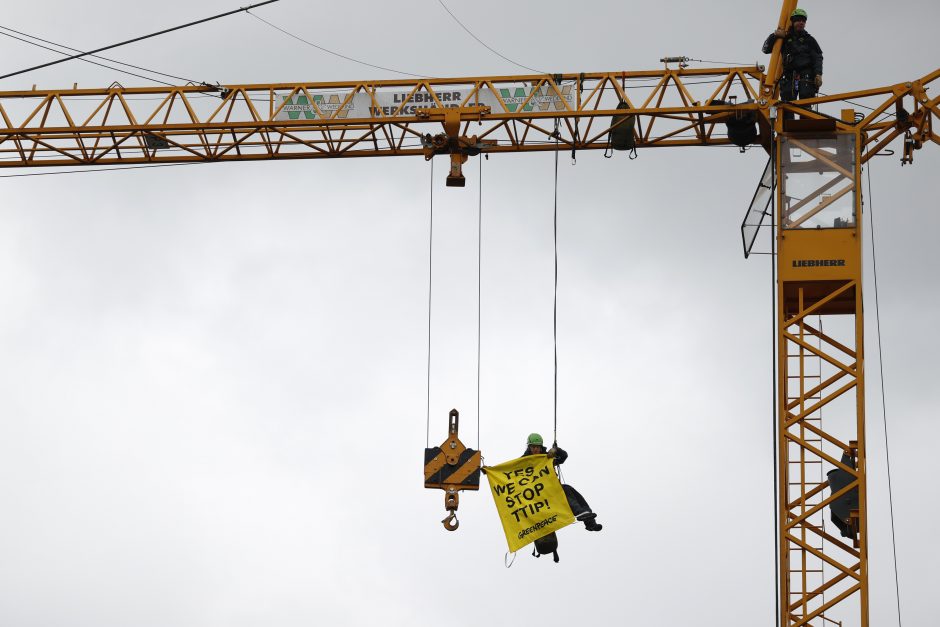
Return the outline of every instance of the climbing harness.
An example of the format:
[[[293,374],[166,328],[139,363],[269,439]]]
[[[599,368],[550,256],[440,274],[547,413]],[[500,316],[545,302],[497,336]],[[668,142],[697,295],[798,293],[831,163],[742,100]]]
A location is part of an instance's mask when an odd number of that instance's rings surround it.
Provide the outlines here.
[[[558,541],[556,533],[553,532],[534,541],[534,546],[532,554],[534,557],[539,558],[544,555],[553,554],[553,562],[557,563],[560,561],[557,550],[558,546]]]

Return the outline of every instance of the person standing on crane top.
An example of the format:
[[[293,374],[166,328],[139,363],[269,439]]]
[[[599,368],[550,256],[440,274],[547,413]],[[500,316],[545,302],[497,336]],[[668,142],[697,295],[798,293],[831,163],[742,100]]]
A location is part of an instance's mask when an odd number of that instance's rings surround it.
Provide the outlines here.
[[[778,29],[771,33],[765,41],[762,49],[764,53],[771,53],[777,39],[783,39],[781,54],[783,71],[780,84],[780,98],[785,101],[814,97],[822,84],[823,64],[823,53],[816,39],[805,30],[807,15],[805,10],[797,8],[792,13],[790,17],[791,26],[788,30]]]
[[[600,531],[604,526],[596,522],[596,516],[582,495],[570,485],[562,484],[569,505],[576,519],[584,523],[586,529],[590,531]],[[537,433],[533,433],[528,436],[527,443],[527,448],[523,456],[546,454],[553,459],[554,465],[558,466],[564,463],[568,456],[567,452],[560,448],[555,443],[552,448],[546,451],[542,436]]]

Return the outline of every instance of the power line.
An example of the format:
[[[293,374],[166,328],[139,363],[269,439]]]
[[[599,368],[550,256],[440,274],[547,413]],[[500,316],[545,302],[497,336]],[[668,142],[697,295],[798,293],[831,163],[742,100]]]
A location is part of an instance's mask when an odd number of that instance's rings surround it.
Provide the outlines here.
[[[168,86],[173,86],[172,84],[145,76],[132,72],[87,59],[83,58],[78,60],[94,65],[136,77]],[[30,41],[16,36],[6,32],[0,31],[0,35],[4,36],[47,50],[64,55],[69,54],[59,50]],[[6,27],[0,26],[0,30]]]
[[[166,77],[185,82],[198,83],[192,80],[124,62],[109,58],[96,55],[88,55],[99,59]],[[0,25],[0,29],[25,37],[74,52],[82,52],[81,50],[32,35],[4,26]],[[125,73],[148,80],[166,85],[171,84],[141,76],[134,73],[91,61],[83,58],[78,60],[80,60],[116,71]],[[66,56],[69,54],[64,52],[43,46],[32,41],[13,36],[8,33],[0,32],[1,34],[34,46],[55,52]]]
[[[280,0],[266,0],[266,1],[213,16],[156,32],[121,42],[57,60],[10,73],[0,76],[0,79],[8,78],[75,59],[79,59],[86,56],[90,56],[100,52],[151,38],[186,28],[192,26],[208,22],[240,12],[246,12],[250,9],[270,4]]]
[[[0,179],[7,178],[16,178],[72,174],[84,174],[124,170],[132,170],[152,168],[181,166],[200,165],[204,163],[212,163],[207,161],[205,162],[163,163],[159,164],[151,164],[135,166],[127,166],[108,168],[86,168],[74,170],[58,170],[50,172],[23,173],[21,174],[0,175]]]
[[[294,34],[246,10],[246,13],[251,16],[283,34],[314,48],[340,58],[373,68],[419,78],[427,78],[427,75],[421,75],[390,68],[373,64],[353,58],[331,50],[309,41]]]
[[[515,65],[539,74],[548,74],[546,72],[529,67],[510,59],[491,47],[480,39],[464,25],[444,3],[442,0],[438,0],[439,3],[444,9],[457,23],[465,31],[474,39],[479,43],[492,52],[503,59]]]

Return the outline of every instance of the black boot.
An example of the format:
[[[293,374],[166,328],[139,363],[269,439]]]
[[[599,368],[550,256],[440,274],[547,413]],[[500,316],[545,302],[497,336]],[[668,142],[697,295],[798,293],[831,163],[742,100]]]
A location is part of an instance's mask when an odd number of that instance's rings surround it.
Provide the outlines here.
[[[602,530],[603,526],[596,522],[596,514],[592,512],[580,515],[577,519],[584,523],[586,530],[591,531],[598,531]]]

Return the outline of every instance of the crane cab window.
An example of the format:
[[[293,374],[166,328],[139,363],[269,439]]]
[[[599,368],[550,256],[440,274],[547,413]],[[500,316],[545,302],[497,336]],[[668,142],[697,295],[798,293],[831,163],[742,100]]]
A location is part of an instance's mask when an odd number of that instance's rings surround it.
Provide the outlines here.
[[[855,136],[851,134],[842,134],[824,138],[809,138],[786,136],[781,138],[781,214],[784,229],[812,229],[855,228],[856,222]]]

